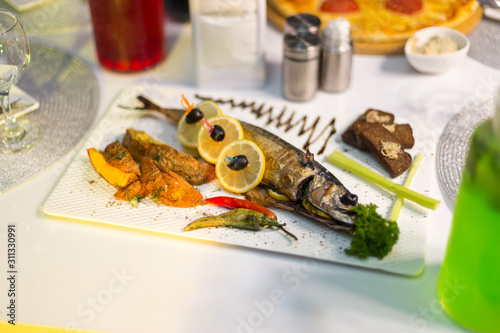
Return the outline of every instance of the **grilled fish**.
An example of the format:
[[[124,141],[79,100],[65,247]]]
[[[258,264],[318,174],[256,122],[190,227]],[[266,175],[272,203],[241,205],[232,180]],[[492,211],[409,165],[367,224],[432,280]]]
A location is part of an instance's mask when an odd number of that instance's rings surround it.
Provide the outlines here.
[[[246,193],[246,198],[262,205],[277,207],[293,211],[314,219],[334,229],[353,230],[356,213],[351,212],[352,208],[357,205],[358,197],[352,193],[329,171],[314,159],[313,154],[308,151],[304,152],[266,130],[256,126],[240,121],[244,131],[244,138],[256,143],[262,151],[266,159],[266,168],[263,179],[259,187]],[[138,110],[154,110],[159,112],[177,122],[186,111],[182,109],[170,109],[162,108],[140,95],[139,100],[144,103],[144,108],[134,108]],[[285,200],[277,200],[270,196],[265,188],[269,188],[276,192],[280,193]]]
[[[259,127],[240,121],[244,131],[244,138],[256,143],[262,151],[266,159],[266,169],[261,183],[261,187],[269,187],[285,196],[290,200],[276,200],[272,201],[282,201],[281,205],[289,206],[299,213],[312,217],[333,228],[349,229],[354,227],[353,222],[355,215],[350,212],[351,208],[357,204],[357,196],[346,189],[340,181],[330,172],[319,163],[313,159],[313,155],[308,151],[304,152],[271,133]],[[264,196],[261,191],[258,196],[250,192],[245,195],[250,200],[257,201],[261,204],[269,206],[269,199]]]

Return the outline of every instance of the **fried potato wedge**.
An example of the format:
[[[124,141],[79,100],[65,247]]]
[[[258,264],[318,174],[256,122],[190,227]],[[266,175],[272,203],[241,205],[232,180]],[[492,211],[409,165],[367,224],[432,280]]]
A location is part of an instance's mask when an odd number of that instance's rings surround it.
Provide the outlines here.
[[[166,144],[157,141],[144,132],[132,129],[127,129],[126,133],[123,140],[123,145],[130,153],[134,159],[140,163],[145,156],[158,162],[158,167],[164,172],[173,171],[189,183],[193,185],[199,185],[210,181],[216,178],[214,166],[206,163],[201,163],[193,157],[185,153],[181,152]]]
[[[91,163],[96,171],[109,183],[114,186],[118,188],[122,188],[135,181],[139,179],[138,175],[134,173],[125,171],[118,168],[107,163],[102,153],[94,148],[90,148],[87,150]]]
[[[146,197],[150,194],[147,189],[145,185],[140,180],[136,180],[128,185],[119,189],[114,195],[116,199],[127,201],[131,201],[135,199],[139,200]]]
[[[142,175],[141,176],[141,180],[147,189],[153,199],[164,204],[169,206],[186,208],[193,207],[204,204],[204,199],[200,192],[193,187],[186,181],[174,172],[167,169],[164,171],[160,170],[156,162],[150,158],[146,157],[142,159],[141,166]]]
[[[124,171],[134,173],[140,176],[140,170],[137,164],[133,159],[131,155],[126,148],[122,146],[120,142],[117,140],[107,146],[104,151],[103,155],[105,159],[108,164]]]

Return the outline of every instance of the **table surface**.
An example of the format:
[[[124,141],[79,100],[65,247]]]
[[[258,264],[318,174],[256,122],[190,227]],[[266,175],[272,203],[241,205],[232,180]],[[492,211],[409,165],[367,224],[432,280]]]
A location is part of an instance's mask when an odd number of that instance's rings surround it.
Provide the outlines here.
[[[105,227],[45,216],[39,209],[72,159],[75,149],[62,160],[30,180],[0,195],[0,268],[2,276],[7,275],[6,258],[7,225],[16,224],[17,266],[16,322],[67,328],[68,333],[76,329],[104,332],[301,332],[460,332],[465,331],[444,313],[437,297],[437,281],[452,219],[451,206],[444,201],[438,210],[430,213],[427,238],[426,267],[420,276],[411,278],[331,263],[304,261],[303,258],[143,232]],[[418,119],[429,125],[430,141],[434,147],[447,121],[467,102],[490,94],[500,81],[500,72],[468,58],[458,67],[444,74],[431,76],[416,73],[402,56],[366,56],[354,55],[352,85],[347,91],[337,94],[319,93],[311,103],[334,106],[352,118],[369,107],[375,107]],[[97,65],[91,27],[60,34],[35,36],[81,57],[95,72],[101,88],[100,116],[121,91],[132,84],[159,79],[178,85],[193,86],[193,71],[186,59],[186,45],[173,45],[184,34],[189,34],[189,26],[169,20],[166,24],[170,56],[155,69],[136,74],[119,74],[104,70]],[[281,33],[269,26],[267,33],[267,84],[261,90],[234,92],[262,98],[280,95]],[[6,321],[7,281],[0,278],[0,321]],[[434,171],[430,196],[444,200]]]

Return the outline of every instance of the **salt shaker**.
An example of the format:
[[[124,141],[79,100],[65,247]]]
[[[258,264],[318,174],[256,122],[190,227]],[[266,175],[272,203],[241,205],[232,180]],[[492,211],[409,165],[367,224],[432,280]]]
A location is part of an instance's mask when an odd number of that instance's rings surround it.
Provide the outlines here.
[[[292,15],[287,18],[284,25],[284,34],[299,34],[299,35],[308,33],[315,34],[319,34],[319,29],[321,25],[321,21],[318,17],[311,14],[302,13],[300,14]]]
[[[193,28],[193,35],[196,79],[198,87],[221,88],[254,88],[265,84],[265,61],[264,56],[266,20],[266,0],[189,0],[190,16]]]
[[[308,34],[298,35],[287,34],[284,38],[284,55],[282,71],[282,89],[284,97],[292,101],[306,101],[314,97],[318,87],[319,59],[320,52],[319,41],[319,37],[314,34],[306,33]]]
[[[346,89],[350,84],[353,50],[353,45],[350,32],[350,23],[346,19],[341,18],[329,21],[322,35],[321,44],[322,53],[321,62],[320,89],[330,92],[338,92]]]

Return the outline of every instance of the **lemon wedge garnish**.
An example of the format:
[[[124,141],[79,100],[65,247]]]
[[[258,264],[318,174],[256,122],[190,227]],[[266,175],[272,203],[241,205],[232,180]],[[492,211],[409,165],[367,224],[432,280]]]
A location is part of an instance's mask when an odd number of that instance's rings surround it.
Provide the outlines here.
[[[259,147],[254,142],[247,140],[238,140],[229,144],[223,149],[221,151],[219,157],[215,166],[215,170],[217,178],[223,187],[228,191],[235,193],[243,193],[248,191],[257,186],[261,181],[264,175],[265,169],[265,158],[263,153]],[[244,155],[248,162],[247,166],[238,171],[232,170],[228,165],[226,156],[233,158],[239,155]]]

